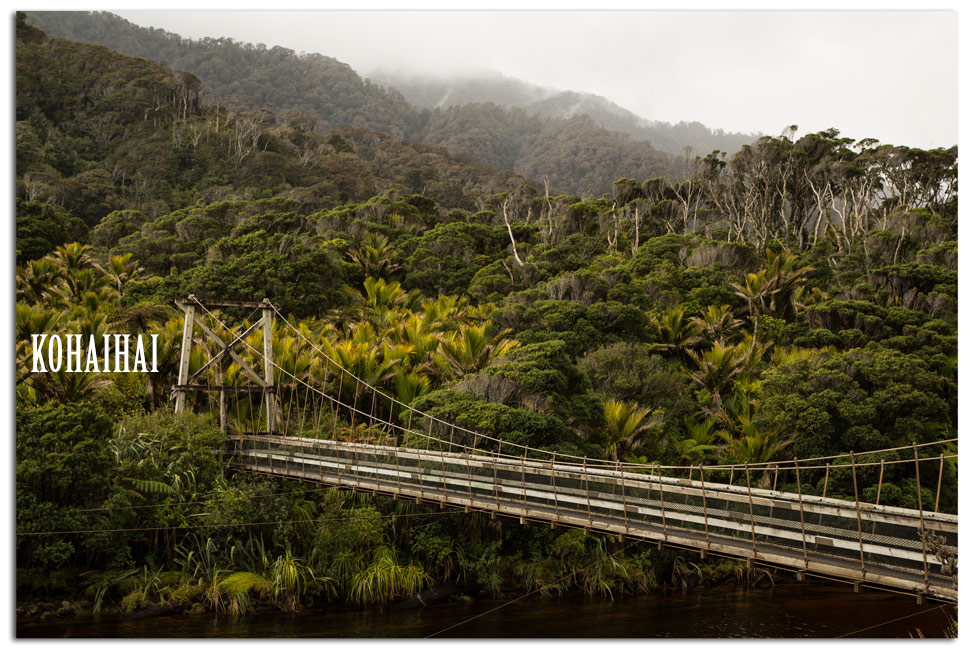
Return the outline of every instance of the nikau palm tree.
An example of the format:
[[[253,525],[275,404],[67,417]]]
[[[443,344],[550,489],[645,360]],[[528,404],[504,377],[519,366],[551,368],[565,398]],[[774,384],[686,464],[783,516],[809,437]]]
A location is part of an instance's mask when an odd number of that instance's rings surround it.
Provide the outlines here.
[[[395,250],[386,236],[379,234],[369,233],[356,242],[347,254],[351,261],[359,267],[367,277],[387,277],[399,269],[399,265],[394,261],[395,255]]]
[[[735,318],[728,305],[716,306],[712,305],[701,311],[701,315],[693,317],[690,322],[711,342],[724,344],[726,337],[731,335],[744,324],[740,319]]]
[[[767,249],[765,267],[756,273],[747,273],[743,284],[730,283],[736,294],[746,300],[753,323],[753,332],[757,331],[758,315],[768,315],[787,319],[793,316],[798,307],[797,303],[803,293],[802,282],[807,274],[813,269],[809,266],[797,267],[798,256],[786,252],[775,253]]]
[[[649,432],[655,429],[660,424],[661,419],[647,408],[642,408],[634,404],[611,400],[603,403],[603,412],[606,424],[606,448],[607,456],[613,461],[619,461],[621,457],[633,450]]]
[[[442,338],[436,363],[442,374],[449,380],[483,369],[493,360],[514,350],[519,344],[515,341],[504,337],[510,332],[505,330],[492,338],[487,335],[488,323],[477,326],[461,326],[460,330]]]
[[[122,255],[116,255],[109,257],[108,263],[104,266],[97,264],[94,265],[105,275],[110,279],[113,286],[120,296],[124,296],[124,290],[127,284],[131,281],[141,279],[144,268],[133,257],[132,253],[127,253]]]
[[[690,416],[684,418],[687,435],[680,443],[679,447],[681,458],[689,464],[701,464],[711,452],[718,448],[714,443],[718,436],[714,428],[717,421],[714,417],[705,417],[700,423]]]
[[[677,353],[681,351],[687,351],[701,340],[701,326],[692,320],[685,320],[685,307],[676,307],[668,311],[659,318],[652,318],[657,330],[657,342],[652,345],[653,351],[661,351],[665,353]]]
[[[739,377],[754,371],[764,354],[770,347],[771,343],[757,343],[753,336],[749,335],[736,345],[723,345],[716,342],[712,348],[701,353],[690,351],[688,353],[696,366],[696,371],[689,371],[690,378],[712,395],[715,408],[711,414],[719,417],[723,411],[723,397]]]

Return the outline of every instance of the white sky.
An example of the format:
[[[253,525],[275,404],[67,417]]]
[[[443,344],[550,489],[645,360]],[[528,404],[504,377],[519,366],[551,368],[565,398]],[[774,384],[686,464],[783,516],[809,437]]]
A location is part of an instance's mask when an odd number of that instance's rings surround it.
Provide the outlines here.
[[[923,147],[948,146],[958,142],[958,15],[952,11],[278,11],[258,11],[118,11],[120,15],[137,24],[158,27],[192,38],[228,36],[238,40],[325,54],[347,63],[365,76],[377,68],[432,76],[461,75],[491,70],[540,85],[600,94],[643,117],[668,121],[696,120],[714,128],[777,135],[788,124],[798,124],[800,134],[835,126],[848,136]]]

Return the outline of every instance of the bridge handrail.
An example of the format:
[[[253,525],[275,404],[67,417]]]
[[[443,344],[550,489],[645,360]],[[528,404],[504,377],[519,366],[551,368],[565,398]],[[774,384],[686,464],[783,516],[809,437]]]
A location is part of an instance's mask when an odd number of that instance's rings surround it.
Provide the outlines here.
[[[666,486],[675,488],[688,487],[696,491],[706,490],[715,494],[732,493],[747,500],[749,489],[743,486],[692,479],[606,469],[575,464],[555,464],[529,459],[501,457],[488,453],[481,455],[422,449],[411,447],[381,445],[335,440],[327,440],[290,436],[254,434],[227,437],[229,442],[251,442],[311,448],[322,445],[358,449],[372,453],[384,452],[436,457],[438,462],[441,458],[449,458],[463,464],[469,460],[497,462],[511,468],[529,468],[549,474],[553,471],[568,474],[583,473],[595,477],[610,478],[627,482],[627,486],[655,486],[661,482]],[[856,512],[857,507],[854,501],[831,497],[816,496],[756,487],[752,487],[749,492],[754,501],[765,500],[769,502],[779,500],[797,503],[801,500],[805,507],[812,506],[814,513],[824,512],[816,507],[828,507]],[[957,525],[958,515],[924,510],[920,512],[915,509],[859,502],[859,508],[865,515],[870,512],[915,521],[922,515],[925,520]],[[685,466],[670,467],[658,465],[639,465],[646,469],[672,469],[687,470]],[[749,468],[750,471],[763,471],[763,468]],[[714,467],[703,464],[705,471]]]

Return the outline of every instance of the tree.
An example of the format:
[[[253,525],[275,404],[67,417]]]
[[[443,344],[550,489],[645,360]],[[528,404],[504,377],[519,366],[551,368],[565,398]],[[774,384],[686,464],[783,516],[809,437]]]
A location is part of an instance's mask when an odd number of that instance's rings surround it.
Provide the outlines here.
[[[109,257],[108,264],[103,267],[96,264],[96,267],[111,279],[112,284],[120,297],[124,297],[126,284],[134,280],[138,280],[142,278],[144,269],[133,256],[130,252],[123,255],[114,255]]]
[[[718,306],[709,305],[706,309],[701,311],[701,315],[691,318],[691,323],[697,327],[710,342],[724,344],[726,336],[732,335],[744,323],[740,320],[735,318],[728,305]]]
[[[701,422],[691,417],[685,417],[684,422],[686,430],[686,435],[679,443],[680,459],[690,465],[703,463],[711,453],[717,449],[715,443],[719,433],[713,429],[718,420],[711,417],[704,417]]]
[[[88,228],[81,220],[65,212],[58,210],[55,206],[37,201],[26,202],[18,197],[16,207],[17,265],[23,264],[28,261],[41,258],[58,247],[71,242],[85,242],[88,236]]]
[[[801,293],[803,279],[813,270],[810,266],[797,267],[798,257],[785,251],[774,253],[769,248],[766,252],[765,267],[756,273],[748,273],[743,284],[730,283],[736,294],[747,301],[756,334],[758,322],[757,315],[764,314],[786,319],[793,319],[798,307],[796,302]]]
[[[661,421],[660,414],[634,404],[610,400],[603,403],[603,412],[605,420],[606,452],[609,459],[613,461],[617,461],[634,450],[642,442],[643,438],[658,427]]]
[[[697,344],[702,338],[701,334],[702,326],[693,319],[687,320],[685,316],[686,311],[684,307],[674,307],[654,321],[658,332],[656,341],[651,348],[673,354],[683,351],[690,353],[690,348]]]
[[[84,548],[111,553],[110,548],[99,548],[91,543],[93,539],[84,535],[37,534],[41,532],[101,527],[100,517],[90,510],[103,504],[111,491],[108,471],[112,461],[108,444],[111,435],[112,421],[100,408],[90,403],[55,403],[37,407],[17,407],[17,550],[25,568],[49,570],[65,564]]]
[[[386,236],[369,233],[360,240],[348,251],[347,255],[362,271],[366,277],[389,277],[400,267],[395,261],[395,250]]]
[[[488,323],[477,326],[462,326],[459,330],[448,335],[442,339],[436,360],[437,367],[449,381],[484,368],[494,360],[507,354],[518,347],[518,342],[505,338],[511,331],[505,330],[492,337],[487,336]]]

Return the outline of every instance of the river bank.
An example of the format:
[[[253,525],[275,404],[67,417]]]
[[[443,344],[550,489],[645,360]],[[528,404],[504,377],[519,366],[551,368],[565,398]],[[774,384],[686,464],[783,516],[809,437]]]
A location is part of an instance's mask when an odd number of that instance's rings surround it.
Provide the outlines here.
[[[142,620],[87,616],[47,621],[18,621],[17,637],[91,637],[167,638],[224,637],[349,637],[421,638],[426,636],[479,638],[614,637],[693,637],[697,638],[736,637],[914,637],[943,638],[953,627],[956,608],[933,603],[917,605],[911,597],[868,591],[855,595],[850,588],[819,582],[804,584],[784,584],[769,588],[716,587],[683,593],[634,595],[607,601],[581,597],[460,602],[443,602],[426,607],[347,610],[339,608],[291,613],[270,611],[241,616],[215,615],[166,615]]]

